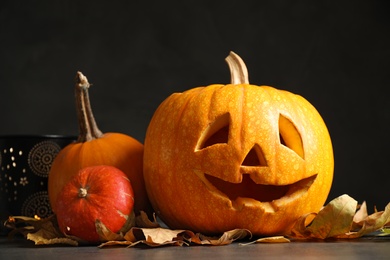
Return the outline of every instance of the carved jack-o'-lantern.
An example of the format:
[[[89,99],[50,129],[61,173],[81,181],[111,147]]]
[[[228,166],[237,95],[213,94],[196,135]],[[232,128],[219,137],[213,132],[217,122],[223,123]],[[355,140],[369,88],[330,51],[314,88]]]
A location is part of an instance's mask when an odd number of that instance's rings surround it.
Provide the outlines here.
[[[232,75],[232,84],[224,85],[213,85],[191,89],[182,93],[176,93],[167,98],[157,109],[147,130],[144,147],[144,176],[149,197],[157,213],[170,228],[187,229],[206,234],[215,234],[238,228],[245,228],[257,235],[267,235],[286,234],[297,219],[304,214],[318,211],[326,201],[333,178],[333,151],[330,137],[326,126],[316,109],[306,100],[298,95],[266,86],[249,85],[245,64],[236,54],[232,53],[226,59],[230,67]]]

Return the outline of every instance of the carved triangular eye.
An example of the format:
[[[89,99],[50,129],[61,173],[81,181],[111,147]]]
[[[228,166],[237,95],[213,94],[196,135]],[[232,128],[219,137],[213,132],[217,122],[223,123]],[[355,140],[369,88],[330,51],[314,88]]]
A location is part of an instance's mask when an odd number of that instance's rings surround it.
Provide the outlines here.
[[[242,164],[242,166],[267,166],[267,164],[263,153],[259,145],[256,144],[250,151],[245,158]]]
[[[220,143],[227,143],[228,141],[229,130],[230,118],[229,114],[224,114],[216,119],[215,121],[208,126],[202,134],[198,142],[197,146],[197,150],[203,149],[210,146]]]
[[[299,132],[293,123],[287,118],[280,114],[279,119],[279,131],[280,143],[285,146],[289,148],[299,155],[300,157],[304,158],[304,152],[302,140],[301,136]]]

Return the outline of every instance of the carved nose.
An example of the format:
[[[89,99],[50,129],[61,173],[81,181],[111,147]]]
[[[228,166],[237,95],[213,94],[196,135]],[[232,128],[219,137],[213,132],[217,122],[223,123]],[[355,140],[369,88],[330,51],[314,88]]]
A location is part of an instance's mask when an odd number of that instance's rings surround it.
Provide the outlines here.
[[[269,176],[271,173],[269,168],[265,157],[260,146],[256,144],[255,144],[245,157],[240,167],[240,173],[243,174],[249,174],[254,178],[257,183],[260,183],[264,181],[263,179],[265,176]]]
[[[244,159],[241,165],[244,166],[258,166],[256,167],[263,166],[267,166],[267,163],[264,155],[260,146],[256,144],[252,147],[252,148],[248,153]]]

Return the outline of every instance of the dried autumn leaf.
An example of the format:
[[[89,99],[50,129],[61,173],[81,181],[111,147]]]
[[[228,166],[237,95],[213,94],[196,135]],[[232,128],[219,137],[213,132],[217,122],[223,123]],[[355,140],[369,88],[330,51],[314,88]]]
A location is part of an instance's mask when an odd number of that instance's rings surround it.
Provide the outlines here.
[[[125,246],[129,247],[134,243],[130,241],[126,241],[126,240],[124,241],[111,241],[105,242],[99,245],[98,247],[101,248],[111,246]]]
[[[172,230],[164,228],[132,228],[129,232],[125,234],[124,238],[128,241],[132,242],[131,246],[139,243],[143,243],[153,247],[158,246],[171,244],[180,245],[184,244],[182,240],[178,239],[178,235],[183,232],[187,232],[184,230]]]
[[[160,225],[157,220],[155,214],[153,214],[153,221],[150,220],[147,215],[144,211],[141,211],[139,215],[137,216],[135,220],[136,224],[135,225],[136,227],[145,228],[155,228],[160,227]]]
[[[366,202],[364,201],[360,206],[358,210],[354,216],[353,221],[355,223],[361,223],[363,221],[368,217],[367,208]]]
[[[288,238],[281,236],[277,236],[273,237],[269,237],[261,238],[257,240],[256,239],[256,243],[287,243],[291,242]]]
[[[16,233],[22,233],[25,237],[28,233],[35,232],[41,229],[45,226],[47,222],[51,222],[56,225],[56,220],[54,216],[45,219],[35,218],[23,216],[10,216],[6,222],[5,221],[5,226],[11,229],[10,235],[12,235]]]
[[[309,237],[310,235],[309,230],[308,232],[307,227],[317,215],[316,213],[310,213],[300,217],[296,222],[293,228],[290,232],[291,234],[288,236],[300,239],[305,239]]]
[[[37,245],[42,245],[65,244],[74,246],[78,246],[78,242],[72,239],[65,237],[61,233],[58,228],[56,217],[54,216],[42,219],[22,216],[12,216],[6,223],[7,227],[13,229],[13,233],[20,233],[24,235],[27,239],[33,241]]]
[[[43,219],[21,216],[12,216],[6,221],[5,225],[13,230],[13,233],[20,233],[25,236],[29,233],[36,232],[42,229],[48,229],[44,231],[48,237],[53,236],[53,237],[62,234],[58,232],[57,227],[55,216]]]
[[[273,236],[271,237],[266,237],[260,238],[256,240],[246,243],[240,243],[240,245],[244,246],[256,243],[287,243],[292,242],[289,239],[283,236]]]
[[[308,228],[308,230],[312,235],[312,237],[317,238],[324,239],[347,233],[351,230],[352,223],[353,217],[356,211],[357,205],[357,201],[347,195],[343,195],[333,200],[318,213],[311,224]]]
[[[300,238],[311,238],[324,239],[338,236],[350,232],[352,225],[353,218],[355,214],[357,205],[357,201],[345,194],[333,200],[327,205],[320,210],[320,211],[314,218],[310,225],[306,227],[301,226],[306,224],[306,219],[302,218],[296,223],[296,227],[292,231],[293,236]]]
[[[60,244],[65,245],[78,246],[79,243],[76,240],[65,237],[53,237],[47,236],[46,230],[42,229],[34,233],[31,233],[27,234],[27,239],[32,241],[37,245],[49,245]]]
[[[367,206],[365,200],[360,206],[358,210],[354,216],[353,218],[353,222],[351,230],[359,229],[362,227],[363,223],[364,220],[368,217]]]
[[[162,228],[143,228],[142,230],[147,242],[152,243],[159,244],[163,244],[168,242],[172,242],[178,235],[179,234],[185,231],[186,230],[173,230]]]
[[[233,241],[241,239],[248,237],[251,238],[252,236],[251,232],[249,230],[243,229],[233,229],[235,230],[228,231],[223,233],[221,237],[209,237],[199,234],[200,242],[201,244],[206,245],[206,244],[211,245],[224,245],[231,244]]]
[[[362,228],[356,232],[349,232],[343,235],[338,236],[338,238],[357,238],[370,233],[374,232],[383,228],[390,220],[390,202],[385,208],[385,210],[383,211],[376,212],[366,217],[362,222]]]

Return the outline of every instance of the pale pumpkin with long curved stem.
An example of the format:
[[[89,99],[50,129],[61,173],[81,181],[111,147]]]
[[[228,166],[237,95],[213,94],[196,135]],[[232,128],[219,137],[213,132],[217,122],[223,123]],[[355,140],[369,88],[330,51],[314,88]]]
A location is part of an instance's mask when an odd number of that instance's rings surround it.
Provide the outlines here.
[[[87,79],[81,72],[77,72],[75,88],[75,97],[76,101],[79,126],[79,137],[77,142],[70,144],[61,150],[52,164],[48,179],[48,190],[50,202],[53,211],[56,212],[56,202],[58,194],[66,183],[83,168],[90,166],[103,165],[113,166],[124,172],[128,177],[134,190],[135,201],[134,210],[137,215],[141,210],[150,214],[152,211],[145,188],[143,176],[143,145],[138,141],[132,137],[121,133],[102,133],[98,127],[94,118],[91,107],[89,97],[89,89],[90,85]]]
[[[293,93],[266,86],[250,85],[246,66],[239,56],[232,52],[227,58],[232,77],[230,85],[217,84],[194,88],[184,92],[172,94],[156,110],[148,127],[144,144],[144,175],[147,191],[152,204],[158,215],[169,227],[177,229],[188,229],[206,234],[215,234],[238,228],[246,228],[256,235],[270,235],[287,234],[296,220],[304,214],[319,211],[325,202],[332,184],[334,163],[332,143],[326,125],[318,112],[306,99]]]

